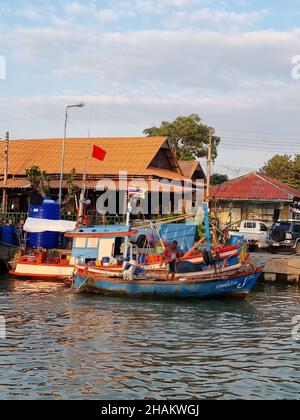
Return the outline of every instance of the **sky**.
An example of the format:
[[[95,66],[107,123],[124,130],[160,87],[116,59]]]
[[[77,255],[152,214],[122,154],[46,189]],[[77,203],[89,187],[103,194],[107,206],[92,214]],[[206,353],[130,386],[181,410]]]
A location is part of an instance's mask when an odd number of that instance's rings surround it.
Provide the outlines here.
[[[159,125],[162,120],[172,120],[180,115],[199,114],[205,123],[213,127],[222,140],[214,171],[227,173],[234,177],[259,168],[276,153],[295,153],[300,151],[300,78],[294,77],[300,54],[300,0],[273,1],[269,0],[211,0],[104,0],[76,1],[54,0],[0,0],[0,138],[9,130],[13,138],[50,138],[63,136],[64,111],[67,105],[85,102],[85,109],[71,109],[67,135],[77,137],[96,137],[141,136],[145,128]],[[6,79],[3,75],[3,62],[6,62]]]

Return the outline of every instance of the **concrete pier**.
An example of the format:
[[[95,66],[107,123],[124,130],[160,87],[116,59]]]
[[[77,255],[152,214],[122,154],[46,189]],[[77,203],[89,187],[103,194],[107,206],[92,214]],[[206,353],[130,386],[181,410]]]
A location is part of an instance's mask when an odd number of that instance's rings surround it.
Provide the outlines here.
[[[293,284],[300,284],[300,256],[283,254],[272,255],[267,253],[263,254],[253,254],[253,258],[259,261],[266,261],[267,264],[264,270],[264,280],[267,282],[283,282]]]

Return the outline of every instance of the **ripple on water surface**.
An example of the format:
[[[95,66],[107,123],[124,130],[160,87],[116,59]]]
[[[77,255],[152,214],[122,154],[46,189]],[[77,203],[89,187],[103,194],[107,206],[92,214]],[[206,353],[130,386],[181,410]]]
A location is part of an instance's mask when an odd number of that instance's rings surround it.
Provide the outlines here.
[[[0,341],[0,397],[6,399],[28,398],[33,399],[89,399],[200,398],[299,398],[300,392],[299,354],[300,343],[292,339],[292,318],[300,313],[300,289],[293,287],[257,286],[246,301],[157,301],[102,298],[98,296],[74,295],[62,285],[54,284],[13,282],[9,283],[3,279],[0,283],[0,315],[5,316],[7,323],[7,339]]]

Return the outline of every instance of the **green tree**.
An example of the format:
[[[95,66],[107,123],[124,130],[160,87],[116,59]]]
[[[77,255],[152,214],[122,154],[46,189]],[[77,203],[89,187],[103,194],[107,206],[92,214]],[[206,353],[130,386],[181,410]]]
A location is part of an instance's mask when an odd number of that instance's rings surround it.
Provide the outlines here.
[[[261,172],[277,180],[290,186],[296,188],[300,188],[299,181],[299,161],[300,159],[298,154],[294,160],[292,156],[286,154],[284,155],[276,155],[270,160],[269,160],[261,170]]]
[[[46,171],[42,171],[38,166],[33,166],[26,170],[27,177],[31,184],[31,187],[39,193],[43,198],[47,197],[50,193],[51,188],[50,185],[50,180],[47,175]],[[64,178],[67,185],[67,193],[62,202],[62,206],[67,205],[71,200],[75,198],[76,194],[80,192],[80,187],[74,183],[74,179],[76,175],[76,169],[74,168]]]
[[[300,190],[300,154],[297,154],[295,158],[294,165],[295,176],[295,180],[296,188]]]
[[[76,193],[77,195],[80,191],[81,189],[76,183],[75,185],[74,179],[76,175],[76,170],[74,167],[70,172],[70,173],[65,176],[65,179],[67,186],[68,191],[66,196],[64,197],[62,202],[62,206],[66,206],[72,199],[75,199]]]
[[[202,120],[198,114],[193,114],[189,116],[179,116],[173,122],[163,121],[160,127],[154,127],[145,129],[144,134],[150,137],[155,136],[163,136],[167,137],[176,155],[178,160],[193,160],[207,156],[207,149],[209,141],[209,137],[210,129],[212,132],[213,148],[212,153],[214,161],[217,156],[217,147],[220,143],[220,138],[215,135],[215,130],[207,125],[203,124]]]
[[[229,181],[229,177],[228,176],[224,174],[220,174],[216,173],[217,174],[213,174],[211,178],[211,185],[214,186],[219,185],[225,182],[227,182]]]
[[[28,179],[31,184],[31,187],[35,190],[44,198],[49,194],[50,190],[49,179],[46,173],[46,171],[41,171],[39,167],[37,166],[33,166],[27,169],[26,170],[26,174]]]

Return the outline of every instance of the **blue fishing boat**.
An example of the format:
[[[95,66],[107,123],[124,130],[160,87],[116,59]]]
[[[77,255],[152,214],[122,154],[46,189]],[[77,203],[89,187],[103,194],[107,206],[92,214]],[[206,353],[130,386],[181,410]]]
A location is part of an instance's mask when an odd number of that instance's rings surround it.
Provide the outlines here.
[[[221,274],[208,275],[204,273],[193,273],[193,277],[188,277],[184,273],[177,276],[176,280],[171,282],[164,281],[161,277],[148,278],[144,275],[136,274],[135,278],[129,280],[93,274],[85,269],[79,269],[74,279],[73,286],[74,290],[82,292],[98,293],[104,295],[122,297],[120,296],[137,297],[182,299],[187,298],[217,298],[224,297],[245,298],[253,287],[263,271],[264,264],[260,264],[251,270],[248,268],[234,272],[234,270]]]
[[[176,298],[199,298],[236,297],[245,298],[263,271],[264,263],[256,266],[246,258],[242,259],[240,254],[236,255],[229,254],[228,258],[213,258],[210,264],[193,264],[193,258],[178,260],[176,277],[174,281],[166,281],[166,269],[160,264],[149,263],[144,255],[140,255],[137,247],[129,242],[129,238],[136,233],[130,226],[93,226],[80,228],[65,235],[73,240],[73,246],[71,263],[75,266],[72,288],[77,292],[97,293],[102,295],[117,296]]]
[[[208,207],[207,202],[204,207],[206,230],[206,249],[202,251],[201,264],[195,264],[194,256],[189,256],[187,260],[178,258],[176,272],[172,280],[166,279],[166,267],[163,268],[163,261],[157,261],[157,264],[150,263],[144,255],[139,255],[139,248],[130,243],[129,238],[137,233],[132,230],[129,221],[131,211],[128,211],[126,226],[97,226],[78,229],[65,235],[73,240],[72,262],[76,267],[73,278],[72,287],[76,292],[89,292],[112,296],[121,296],[159,298],[198,298],[239,297],[244,298],[250,291],[263,271],[264,264],[255,265],[243,257],[238,247],[230,251],[234,253],[224,258],[220,257],[220,252],[214,253],[211,245]],[[205,251],[207,258],[203,258]]]

